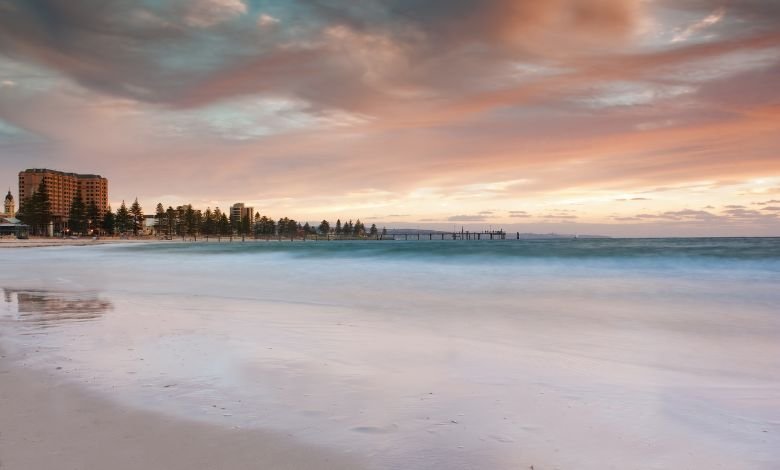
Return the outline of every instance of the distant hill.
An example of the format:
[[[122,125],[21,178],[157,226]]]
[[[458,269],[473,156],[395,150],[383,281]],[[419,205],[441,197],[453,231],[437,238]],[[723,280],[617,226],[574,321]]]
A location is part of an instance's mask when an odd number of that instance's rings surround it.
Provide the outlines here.
[[[519,233],[519,239],[571,239],[575,238],[582,239],[608,239],[613,237],[598,235],[582,235],[549,233],[545,234],[529,233]],[[452,231],[447,231],[423,229],[414,229],[397,228],[393,229],[387,229],[387,235],[401,235],[405,234],[412,235],[446,234],[453,233]],[[513,239],[517,238],[517,232],[507,232],[507,239]],[[471,231],[471,233],[476,233],[482,231]]]
[[[520,239],[567,239],[571,238],[586,239],[608,239],[613,237],[598,235],[579,235],[550,233],[548,234],[524,233],[519,234]],[[509,237],[509,234],[506,236]]]

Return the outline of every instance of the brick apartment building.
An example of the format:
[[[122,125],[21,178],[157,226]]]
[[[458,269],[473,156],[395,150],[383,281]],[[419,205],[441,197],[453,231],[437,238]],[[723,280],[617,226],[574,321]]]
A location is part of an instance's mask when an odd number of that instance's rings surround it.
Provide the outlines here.
[[[72,201],[79,191],[82,199],[87,207],[94,202],[101,214],[105,213],[108,207],[108,180],[98,175],[69,173],[47,169],[28,169],[19,173],[19,199],[21,204],[37,190],[41,181],[45,181],[49,195],[55,226],[61,226],[68,218]]]

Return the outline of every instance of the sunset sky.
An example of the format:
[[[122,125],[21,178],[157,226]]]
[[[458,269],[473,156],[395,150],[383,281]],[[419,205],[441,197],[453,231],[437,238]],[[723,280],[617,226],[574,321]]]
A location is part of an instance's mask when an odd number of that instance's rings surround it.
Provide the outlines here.
[[[355,218],[387,227],[498,227],[518,231],[644,236],[669,235],[780,235],[780,1],[772,0],[296,0],[0,0],[0,188],[16,190],[17,172],[30,166],[99,174],[109,178],[111,205],[137,197],[148,213],[158,202],[173,206],[189,202],[202,209],[243,201],[270,217],[288,216],[309,221]]]

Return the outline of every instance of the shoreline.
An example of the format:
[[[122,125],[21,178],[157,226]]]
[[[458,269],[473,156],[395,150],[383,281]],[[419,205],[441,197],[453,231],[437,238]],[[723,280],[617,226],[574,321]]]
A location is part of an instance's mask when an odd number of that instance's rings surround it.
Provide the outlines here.
[[[235,470],[266,468],[283,470],[318,469],[352,469],[367,468],[366,463],[353,456],[299,442],[292,436],[263,430],[231,428],[180,419],[120,405],[90,393],[52,373],[31,370],[14,363],[7,353],[0,351],[0,469],[9,470],[60,468],[134,470],[139,468],[175,470],[189,470],[195,468],[216,468]]]
[[[47,247],[70,246],[91,246],[108,244],[131,243],[148,243],[165,242],[165,240],[149,239],[131,239],[103,238],[96,240],[90,238],[78,239],[53,238],[31,238],[27,239],[5,238],[0,238],[0,248],[34,248]]]

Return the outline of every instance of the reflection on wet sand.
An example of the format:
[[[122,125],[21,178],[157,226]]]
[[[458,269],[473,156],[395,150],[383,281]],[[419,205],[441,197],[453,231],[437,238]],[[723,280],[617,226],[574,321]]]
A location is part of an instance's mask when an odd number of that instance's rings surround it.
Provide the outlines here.
[[[113,304],[109,301],[100,298],[96,292],[57,292],[42,290],[28,290],[3,288],[6,311],[13,320],[31,323],[43,327],[56,323],[71,321],[86,321],[96,319],[113,308]]]

